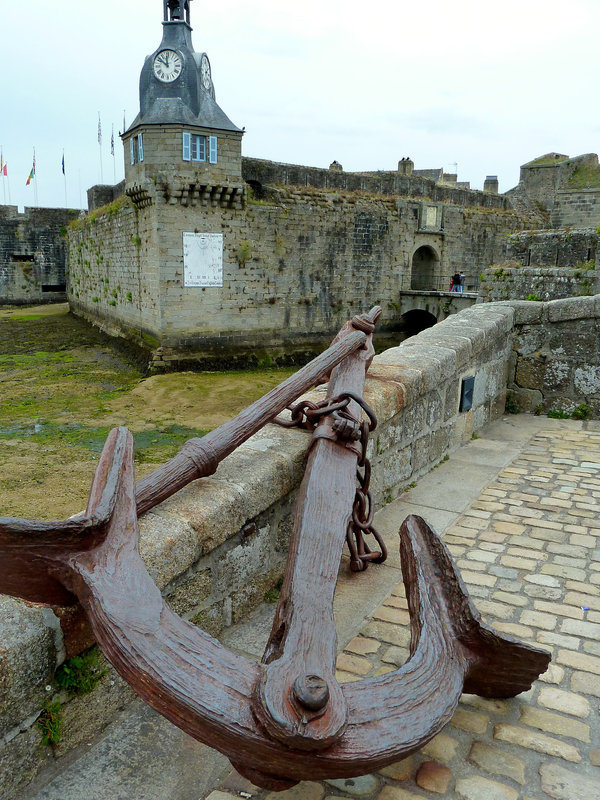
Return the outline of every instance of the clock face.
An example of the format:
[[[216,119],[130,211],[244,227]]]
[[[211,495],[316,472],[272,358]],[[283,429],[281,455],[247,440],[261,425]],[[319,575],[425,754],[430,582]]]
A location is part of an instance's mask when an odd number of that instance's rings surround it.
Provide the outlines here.
[[[203,55],[201,60],[200,69],[200,73],[201,81],[202,85],[205,90],[210,90],[212,84],[211,75],[211,69],[209,60],[207,56]]]
[[[183,67],[182,59],[178,53],[170,49],[166,49],[159,52],[154,59],[153,65],[154,73],[157,79],[165,83],[170,83],[176,80],[181,74]]]

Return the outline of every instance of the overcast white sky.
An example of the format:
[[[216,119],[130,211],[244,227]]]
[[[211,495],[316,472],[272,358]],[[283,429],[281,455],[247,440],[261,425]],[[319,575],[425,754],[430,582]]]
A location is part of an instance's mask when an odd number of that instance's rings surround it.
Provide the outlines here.
[[[428,0],[421,2],[310,0],[294,3],[277,0],[193,0],[191,7],[194,49],[209,53],[218,102],[235,124],[246,129],[243,144],[244,155],[322,167],[336,159],[348,170],[396,169],[398,159],[410,155],[417,168],[441,167],[452,172],[457,162],[459,178],[480,189],[487,174],[498,174],[502,192],[517,184],[520,164],[551,150],[573,155],[598,151],[600,134],[599,69],[600,0],[503,0],[502,4],[474,0]],[[64,148],[68,206],[86,205],[86,189],[101,180],[97,125],[100,111],[103,131],[102,159],[104,183],[123,177],[123,150],[117,134],[122,129],[124,109],[128,125],[138,112],[138,78],[145,56],[154,51],[162,39],[162,0],[30,0],[26,3],[3,1],[1,22],[0,142],[10,178],[0,181],[0,201],[22,206],[35,204],[34,188],[25,186],[35,146],[39,206],[65,206],[65,188],[60,164]],[[115,125],[116,173],[110,153],[111,125]]]

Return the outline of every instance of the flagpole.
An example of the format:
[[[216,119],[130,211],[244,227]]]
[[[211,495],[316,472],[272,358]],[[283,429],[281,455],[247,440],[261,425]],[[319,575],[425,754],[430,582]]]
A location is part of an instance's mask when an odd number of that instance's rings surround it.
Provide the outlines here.
[[[116,185],[116,160],[115,156],[114,137],[114,123],[112,124],[111,145],[111,152],[113,160],[113,185]]]
[[[63,148],[62,163],[62,168],[64,183],[65,208],[65,209],[68,208],[67,193],[67,184],[65,166],[64,154],[64,150]]]
[[[98,112],[98,140],[99,148],[100,170],[100,183],[104,185],[103,170],[102,147],[102,136],[101,121],[100,112]]]
[[[3,198],[3,202],[6,206],[6,188],[4,180],[4,166],[3,151],[3,147],[4,146],[0,145],[0,177],[2,178]]]
[[[36,167],[35,148],[33,148],[33,173],[34,197],[35,207],[37,208],[39,207],[38,196],[37,173]]]

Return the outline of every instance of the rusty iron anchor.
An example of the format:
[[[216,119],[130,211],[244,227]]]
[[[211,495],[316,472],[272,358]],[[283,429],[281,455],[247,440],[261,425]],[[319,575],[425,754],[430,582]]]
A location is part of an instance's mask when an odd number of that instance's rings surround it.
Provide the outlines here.
[[[56,606],[82,603],[100,648],[119,673],[149,705],[187,733],[226,754],[237,769],[257,785],[280,791],[301,780],[351,777],[377,770],[419,749],[450,721],[463,691],[490,697],[510,697],[527,690],[548,665],[550,654],[496,632],[483,623],[444,544],[422,518],[409,516],[400,529],[401,562],[411,621],[411,658],[393,673],[340,685],[335,678],[337,640],[332,607],[341,551],[356,514],[356,471],[365,451],[356,434],[362,423],[364,379],[373,354],[372,335],[379,308],[347,324],[327,351],[237,417],[201,439],[189,440],[176,457],[135,486],[132,435],[123,427],[110,432],[96,472],[85,514],[69,520],[48,523],[0,517],[0,591],[33,602]],[[272,630],[261,665],[231,652],[210,635],[173,613],[150,577],[139,554],[137,517],[191,481],[214,472],[222,459],[311,386],[330,376],[326,407],[344,402],[342,418],[329,412],[316,415],[306,471],[298,497],[287,565]],[[386,557],[383,552],[371,553],[357,538],[357,566]],[[362,509],[358,529],[369,530],[371,511]]]

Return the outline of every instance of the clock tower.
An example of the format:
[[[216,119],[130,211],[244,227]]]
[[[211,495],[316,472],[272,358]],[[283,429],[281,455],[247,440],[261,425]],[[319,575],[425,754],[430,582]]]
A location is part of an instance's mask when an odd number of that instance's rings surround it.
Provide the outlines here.
[[[140,77],[140,112],[122,137],[125,148],[125,172],[126,192],[139,208],[161,202],[234,207],[241,207],[243,200],[243,183],[241,175],[241,140],[243,132],[233,124],[216,102],[210,62],[206,52],[195,52],[192,42],[190,16],[191,0],[163,0],[163,36],[159,47],[146,58]]]

